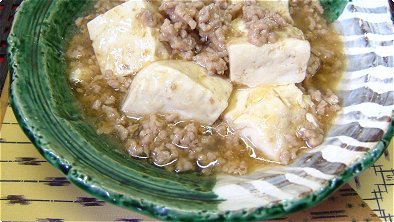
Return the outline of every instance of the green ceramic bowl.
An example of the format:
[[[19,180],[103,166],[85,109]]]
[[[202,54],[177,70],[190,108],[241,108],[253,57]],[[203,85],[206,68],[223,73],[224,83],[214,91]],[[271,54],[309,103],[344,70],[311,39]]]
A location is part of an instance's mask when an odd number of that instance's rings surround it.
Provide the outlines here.
[[[355,175],[375,162],[383,152],[393,134],[393,79],[394,75],[392,46],[394,33],[389,13],[387,1],[354,1],[346,6],[340,18],[335,23],[345,42],[348,65],[344,78],[340,85],[340,94],[344,106],[328,136],[322,145],[298,158],[292,165],[281,168],[260,170],[244,177],[200,177],[193,174],[185,174],[179,175],[156,168],[142,161],[131,161],[112,147],[120,146],[106,137],[97,135],[94,128],[85,121],[79,106],[68,84],[64,52],[67,41],[67,34],[79,12],[88,8],[90,1],[76,0],[25,0],[18,11],[9,39],[9,58],[12,75],[10,102],[21,126],[43,156],[53,165],[65,174],[69,180],[91,194],[110,203],[161,219],[174,221],[179,220],[232,220],[236,221],[273,218],[313,206]],[[342,11],[336,4],[344,1],[332,1],[324,0],[324,4],[330,20],[334,20]],[[371,20],[371,14],[380,21]]]

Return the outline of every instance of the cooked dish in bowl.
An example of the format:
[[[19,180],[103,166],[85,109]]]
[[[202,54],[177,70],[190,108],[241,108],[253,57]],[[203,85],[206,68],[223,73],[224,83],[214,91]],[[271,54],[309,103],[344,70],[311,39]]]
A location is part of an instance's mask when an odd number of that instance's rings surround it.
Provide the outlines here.
[[[288,165],[304,149],[312,149],[321,144],[341,104],[335,93],[336,86],[343,72],[345,65],[344,47],[338,34],[323,16],[323,8],[318,1],[147,1],[104,1],[96,2],[94,9],[77,18],[66,53],[71,85],[86,113],[97,128],[97,133],[111,135],[122,143],[124,152],[134,158],[144,159],[157,166],[176,172],[196,171],[205,174],[220,173],[243,175],[265,166],[276,164]]]
[[[77,18],[93,14],[89,20],[93,21],[98,16],[110,11],[116,6],[112,4],[95,15],[94,9],[89,11],[92,1],[71,1],[67,0],[47,1],[25,0],[17,12],[8,42],[9,59],[12,76],[10,92],[10,103],[23,130],[47,161],[60,170],[70,181],[96,197],[111,203],[165,220],[176,221],[204,221],[215,220],[248,221],[277,217],[315,205],[355,175],[373,164],[383,152],[393,134],[393,110],[394,102],[393,81],[394,57],[392,48],[394,31],[387,1],[341,1],[321,0],[325,17],[329,17],[343,42],[345,67],[336,88],[334,79],[338,75],[322,75],[325,65],[321,67],[310,81],[308,77],[301,83],[265,86],[251,86],[236,82],[231,74],[231,47],[249,48],[242,53],[247,54],[268,45],[273,46],[290,40],[276,36],[272,43],[257,46],[250,42],[248,37],[249,29],[246,24],[243,32],[228,31],[229,35],[236,34],[242,41],[225,41],[227,54],[215,53],[224,60],[228,59],[227,68],[222,75],[213,74],[194,57],[202,58],[199,52],[207,52],[207,39],[195,34],[187,28],[185,32],[179,30],[186,39],[189,35],[203,46],[200,51],[194,51],[191,60],[181,57],[181,51],[172,50],[171,43],[160,39],[160,31],[166,17],[172,25],[171,17],[157,5],[161,19],[158,26],[142,26],[158,30],[158,34],[147,32],[146,38],[159,37],[159,41],[153,41],[154,45],[164,45],[169,58],[157,60],[157,54],[153,57],[147,57],[151,51],[144,51],[144,58],[153,58],[136,73],[120,77],[104,71],[118,72],[137,67],[135,62],[118,70],[108,67],[101,70],[100,59],[89,34],[80,39],[83,43],[77,43],[78,36],[84,29],[76,27],[70,34],[71,27],[89,21]],[[251,142],[260,131],[253,130],[267,123],[262,121],[263,117],[232,105],[236,93],[241,99],[247,93],[252,100],[243,100],[250,109],[271,104],[257,102],[262,95],[279,104],[286,104],[277,112],[264,114],[281,117],[275,127],[280,130],[287,123],[289,131],[297,129],[292,122],[298,113],[287,107],[291,107],[295,98],[302,93],[303,103],[309,98],[316,107],[311,89],[316,89],[326,96],[328,88],[338,96],[341,109],[333,114],[331,126],[324,124],[325,119],[311,114],[323,127],[324,139],[323,143],[314,148],[309,148],[304,140],[306,149],[296,152],[297,157],[286,165],[273,163],[268,167],[269,156],[266,149],[260,149],[257,142],[240,147],[248,151],[256,151],[256,159],[245,154],[249,164],[245,175],[231,174],[220,166],[218,145],[206,146],[216,152],[218,160],[212,168],[205,170],[197,165],[205,162],[204,156],[182,160],[178,158],[164,170],[155,165],[156,152],[145,146],[142,155],[128,154],[127,141],[131,138],[138,146],[142,142],[143,130],[149,135],[151,128],[174,134],[175,128],[186,129],[190,123],[197,128],[197,142],[207,140],[213,140],[215,144],[234,138],[242,145],[249,134]],[[168,92],[173,92],[172,98],[184,98],[174,93],[180,91],[201,97],[201,101],[190,100],[193,104],[190,114],[200,114],[214,107],[209,101],[212,95],[216,105],[225,96],[209,90],[216,84],[205,84],[204,79],[214,79],[232,87],[226,107],[213,123],[209,123],[199,115],[188,117],[181,113],[161,111],[156,114],[138,114],[135,108],[152,110],[155,106],[136,106],[156,95],[167,103]],[[164,81],[157,81],[157,86],[178,80],[188,84],[187,89],[182,91],[183,84],[168,85],[168,91],[160,91],[163,87],[146,87],[147,80],[152,76],[152,68],[156,73],[167,75],[157,75]],[[184,173],[173,173],[182,162],[189,161],[194,168]],[[114,111],[114,121],[121,120],[113,128],[104,109],[104,105]],[[245,56],[238,56],[236,68],[255,60],[261,52],[244,61]],[[127,132],[125,139],[117,131],[130,126],[137,125],[136,134]],[[243,112],[245,128],[238,128],[239,120],[229,121],[239,112]],[[179,147],[172,143],[179,150],[178,157],[190,153],[193,149]],[[142,86],[144,100],[136,100],[141,93],[129,94]],[[296,18],[297,14],[291,11],[293,26],[306,17]],[[93,70],[88,79],[74,78],[80,74],[85,75],[88,70]],[[72,45],[83,45],[75,51],[77,56],[72,57]],[[324,47],[335,48],[333,42],[319,43]],[[121,47],[115,44],[102,48],[110,50]],[[249,74],[256,68],[248,63],[247,69]],[[309,38],[309,32],[301,28],[305,39]],[[295,89],[298,93],[285,93],[287,88]],[[259,117],[254,119],[256,125],[250,126],[252,115]],[[169,128],[163,129],[161,123],[170,122]],[[142,40],[129,34],[125,39]],[[126,32],[131,31],[117,24],[108,27],[120,27]],[[312,49],[318,39],[308,41]],[[96,33],[104,35],[110,28]],[[99,91],[103,98],[94,98]],[[122,90],[128,80],[133,82]],[[221,132],[219,125],[220,120],[224,126]],[[123,122],[116,114],[125,116]],[[276,49],[277,56],[284,52]],[[229,157],[234,151],[229,147]],[[305,40],[295,37],[294,41]],[[201,125],[207,129],[201,132]],[[92,65],[87,68],[82,63]],[[108,132],[103,122],[108,124]],[[162,152],[171,156],[172,152]],[[243,19],[235,20],[242,24]],[[157,138],[153,143],[161,142]],[[97,99],[100,103],[93,105]],[[141,84],[135,83],[138,78]]]

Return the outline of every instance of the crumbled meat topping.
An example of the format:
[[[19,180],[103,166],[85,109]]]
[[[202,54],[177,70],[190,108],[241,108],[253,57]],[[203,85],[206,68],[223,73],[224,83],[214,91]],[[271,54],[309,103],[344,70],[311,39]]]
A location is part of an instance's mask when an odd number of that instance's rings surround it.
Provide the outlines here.
[[[145,9],[143,10],[142,10],[138,16],[142,21],[142,22],[145,26],[153,28],[157,26],[158,26],[159,22],[159,18],[158,14],[152,12],[152,11]]]
[[[314,75],[318,72],[321,67],[321,60],[318,54],[320,54],[314,49],[312,49],[311,52],[311,56],[308,62],[308,64],[306,72],[306,78],[313,78]]]
[[[331,90],[328,89],[324,95],[320,90],[318,90],[312,88],[308,90],[309,95],[311,95],[311,98],[314,104],[314,113],[316,113],[318,118],[321,119],[328,115],[335,113],[340,110],[339,100],[338,96],[334,94]]]
[[[270,12],[264,9],[255,3],[253,4],[248,4],[243,7],[243,19],[246,23],[246,26],[248,30],[248,38],[249,42],[257,46],[261,46],[267,43],[275,43],[277,40],[277,38],[274,31],[276,31],[284,27],[288,24],[285,19],[276,13]]]
[[[181,56],[184,60],[191,60],[195,54],[202,47],[198,43],[198,39],[193,35],[188,33],[184,28],[185,26],[180,22],[172,23],[169,19],[165,19],[160,29],[160,41],[167,42],[170,46],[172,50],[172,55],[177,55]]]

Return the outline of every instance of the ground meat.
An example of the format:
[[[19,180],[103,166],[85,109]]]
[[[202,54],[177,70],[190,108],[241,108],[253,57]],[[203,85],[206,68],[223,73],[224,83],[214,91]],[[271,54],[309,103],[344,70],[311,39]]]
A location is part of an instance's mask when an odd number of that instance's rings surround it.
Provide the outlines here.
[[[257,46],[261,46],[267,43],[273,43],[277,41],[276,33],[274,32],[288,25],[285,19],[276,13],[270,12],[266,10],[259,6],[257,2],[248,4],[243,7],[243,20],[245,21],[248,32],[248,38],[249,42]]]
[[[132,79],[130,76],[122,76],[114,75],[112,71],[111,70],[107,70],[104,74],[106,80],[109,86],[113,88],[116,91],[124,92],[124,93],[128,92],[129,86],[131,85]]]
[[[100,100],[94,100],[96,101],[92,104],[92,108],[95,110],[96,110],[100,109],[101,105],[102,104]]]
[[[116,108],[114,108],[109,106],[103,105],[102,108],[103,111],[106,115],[108,119],[113,120],[117,120],[115,119],[119,118],[119,114]]]
[[[154,28],[154,27],[158,26],[159,22],[159,18],[160,19],[158,14],[152,12],[152,11],[145,9],[146,10],[142,10],[138,16],[141,20],[144,25],[148,27]]]
[[[228,134],[212,136],[216,132],[212,131],[208,137],[204,128],[191,121],[181,121],[173,115],[171,117],[159,115],[150,115],[149,117],[138,120],[139,124],[141,128],[135,129],[131,136],[124,126],[115,126],[116,132],[122,140],[126,140],[126,134],[129,135],[125,149],[132,157],[149,158],[155,165],[179,172],[181,172],[198,169],[204,169],[200,172],[207,174],[214,172],[224,172],[232,174],[242,175],[247,172],[248,165],[244,163],[240,166],[238,162],[233,162],[241,155],[246,155],[245,149],[239,141],[237,136]],[[237,137],[229,140],[233,142],[227,142],[228,137]],[[221,159],[219,164],[219,157]]]
[[[171,144],[165,144],[167,145],[161,144],[160,145],[155,147],[152,151],[151,154],[153,158],[153,163],[158,166],[160,167],[164,167],[169,165],[172,164],[177,161],[178,157],[178,155],[177,148]]]
[[[124,141],[125,140],[127,139],[129,131],[128,133],[128,130],[122,125],[115,125],[114,128],[119,136],[120,139]]]
[[[232,19],[236,19],[237,18],[240,16],[241,16],[242,12],[243,4],[244,6],[243,2],[237,2],[239,3],[229,4],[228,5],[228,6],[226,10],[226,13],[231,15]]]
[[[322,143],[324,138],[324,132],[321,128],[317,127],[314,127],[311,125],[307,126],[301,126],[297,128],[296,133],[297,137],[300,138],[305,141],[307,146],[310,148],[312,148],[316,147]]]
[[[174,171],[177,172],[193,171],[195,169],[195,165],[192,162],[185,158],[182,158],[177,161],[176,166]]]
[[[160,10],[165,12],[173,23],[178,23],[178,22],[186,25],[190,27],[190,29],[194,30],[197,26],[197,22],[195,21],[195,17],[200,9],[204,6],[204,2],[200,1],[180,1],[168,0],[164,0],[161,5],[159,9]]]
[[[241,175],[245,175],[248,171],[247,165],[245,161],[241,160],[234,160],[234,162],[228,163],[230,162],[225,162],[222,167],[224,172],[225,172],[229,174],[241,176]]]
[[[303,12],[304,12],[302,16],[304,25],[303,29],[305,37],[309,40],[317,39],[322,36],[326,35],[329,29],[327,21],[323,17],[324,10],[318,1],[312,0],[302,0],[304,1],[296,0],[290,0],[289,2],[290,8],[290,12],[293,16],[295,13],[295,8],[302,8]]]
[[[324,134],[323,125],[319,118],[318,119],[319,114],[315,110],[314,104],[311,102],[308,107],[303,110],[298,111],[298,117],[291,120],[292,124],[290,126],[288,135],[284,135],[284,147],[281,151],[279,158],[281,164],[286,165],[292,160],[297,157],[297,153],[300,149],[302,147],[314,148],[322,144],[324,138]]]
[[[188,60],[193,60],[207,69],[210,74],[216,74],[223,75],[227,67],[228,60],[225,45],[225,36],[228,26],[231,21],[231,14],[226,13],[227,3],[224,1],[204,1],[188,2],[170,1],[168,0],[163,2],[159,9],[167,14],[170,19],[165,19],[160,29],[160,41],[167,42],[170,46],[172,50],[172,55],[176,56],[178,55],[182,58]],[[204,45],[206,46],[203,51]]]
[[[108,105],[112,105],[115,104],[116,100],[116,99],[113,95],[109,95],[111,96],[108,96],[104,103],[104,104]]]
[[[206,6],[201,9],[198,13],[196,18],[198,26],[199,34],[203,42],[210,41],[210,47],[217,50],[221,52],[226,50],[225,43],[225,36],[230,24],[231,20],[231,15],[225,12],[226,7],[221,6],[221,2],[217,3],[213,3]]]
[[[335,113],[340,110],[340,102],[338,96],[334,94],[331,90],[327,89],[325,94],[324,94],[319,90],[311,88],[311,89],[307,90],[315,106],[313,112],[316,113],[318,118],[321,119],[325,118],[328,115]]]
[[[291,148],[287,149],[284,149],[280,154],[280,158],[279,156],[280,162],[281,164],[286,165],[292,160],[296,158],[298,156],[296,156],[298,149],[299,148]]]
[[[84,55],[85,57],[84,52],[85,51],[84,48],[82,46],[78,45],[77,47],[70,51],[68,55],[70,57],[68,58],[75,59],[81,59]]]
[[[227,62],[228,64],[228,58],[227,51],[218,52],[210,47],[208,47],[198,55],[194,56],[193,60],[198,64],[203,67],[207,70],[209,74],[213,75],[216,74],[220,75],[224,75],[226,70],[228,69]]]
[[[301,147],[304,145],[301,139],[297,138],[297,136],[292,134],[288,134],[283,136],[285,137],[286,148],[282,150],[279,156],[279,160],[281,164],[286,165],[292,160],[296,158],[297,156],[296,154],[300,147]]]
[[[198,39],[195,35],[191,34],[186,30],[184,25],[180,22],[172,23],[169,19],[165,19],[163,24],[161,25],[160,32],[160,41],[169,43],[172,50],[172,55],[177,55],[181,56],[184,60],[191,60],[196,53],[202,47],[199,43]]]
[[[321,60],[319,56],[319,53],[315,51],[317,50],[312,49],[310,59],[309,59],[307,68],[306,73],[306,78],[313,78],[314,75],[318,72],[321,67]]]

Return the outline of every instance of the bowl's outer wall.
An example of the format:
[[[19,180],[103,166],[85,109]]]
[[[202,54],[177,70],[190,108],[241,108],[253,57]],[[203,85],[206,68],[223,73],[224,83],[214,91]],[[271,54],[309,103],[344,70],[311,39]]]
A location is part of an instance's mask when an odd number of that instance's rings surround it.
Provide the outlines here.
[[[328,196],[333,191],[360,171],[370,166],[382,153],[393,133],[392,127],[374,149],[339,175],[324,188],[301,199],[283,201],[273,206],[232,212],[221,212],[216,209],[221,200],[211,191],[217,180],[213,177],[200,177],[193,174],[185,174],[179,175],[156,168],[142,161],[131,161],[114,148],[121,146],[105,137],[97,135],[94,128],[87,122],[67,82],[67,69],[64,55],[69,29],[78,13],[91,6],[91,1],[74,1],[68,0],[48,1],[25,0],[19,10],[9,38],[9,54],[12,79],[10,101],[16,116],[22,128],[43,156],[52,164],[59,169],[74,183],[91,194],[114,204],[165,220],[240,220],[263,219],[276,217],[312,206]]]

